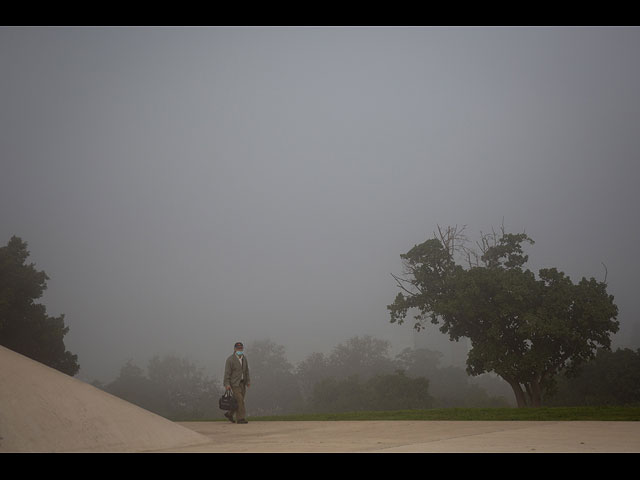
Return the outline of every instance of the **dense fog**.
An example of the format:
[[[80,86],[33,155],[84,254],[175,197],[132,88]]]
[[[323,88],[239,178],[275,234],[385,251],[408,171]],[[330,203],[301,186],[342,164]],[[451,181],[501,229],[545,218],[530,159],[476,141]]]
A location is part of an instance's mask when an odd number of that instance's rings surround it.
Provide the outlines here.
[[[248,346],[267,339],[281,346],[293,367],[315,353],[327,354],[350,338],[368,336],[388,342],[390,359],[411,347],[441,352],[440,366],[464,369],[467,344],[450,342],[433,324],[424,331],[390,323],[387,308],[398,291],[391,273],[401,273],[400,254],[431,237],[439,225],[464,225],[471,239],[502,224],[511,232],[526,231],[536,242],[528,248],[531,270],[553,265],[577,281],[583,276],[606,280],[621,312],[613,346],[640,347],[640,303],[636,294],[637,248],[640,242],[637,208],[640,94],[639,28],[231,27],[62,27],[50,28],[4,27],[0,29],[0,245],[17,235],[29,244],[30,260],[51,277],[42,300],[51,315],[65,314],[67,348],[78,356],[80,379],[108,383],[117,378],[126,361],[145,369],[153,355],[186,357],[219,380],[236,340]]]

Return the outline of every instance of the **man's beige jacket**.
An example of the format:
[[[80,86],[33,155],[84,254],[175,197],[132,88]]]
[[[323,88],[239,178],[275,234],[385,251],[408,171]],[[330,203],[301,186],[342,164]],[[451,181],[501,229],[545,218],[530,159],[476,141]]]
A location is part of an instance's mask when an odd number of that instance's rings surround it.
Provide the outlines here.
[[[236,387],[240,385],[241,381],[246,385],[250,383],[248,362],[246,356],[242,357],[242,364],[235,352],[228,357],[225,363],[225,369],[223,381],[224,387],[229,386]]]

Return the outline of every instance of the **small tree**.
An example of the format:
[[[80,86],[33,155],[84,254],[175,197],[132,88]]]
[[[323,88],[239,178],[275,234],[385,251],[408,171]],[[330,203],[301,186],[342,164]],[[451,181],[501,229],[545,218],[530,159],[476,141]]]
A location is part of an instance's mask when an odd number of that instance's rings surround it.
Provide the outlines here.
[[[367,394],[366,408],[372,410],[393,410],[416,409],[425,409],[433,407],[433,400],[429,390],[430,381],[423,377],[411,378],[405,375],[404,371],[400,370],[392,374],[382,374],[371,377],[365,384],[365,390]]]
[[[44,271],[37,271],[33,263],[29,264],[25,263],[29,255],[27,244],[18,237],[12,236],[7,245],[0,248],[0,344],[10,349],[72,376],[79,371],[77,356],[66,350],[63,339],[69,329],[64,322],[64,314],[54,317],[47,315],[45,306],[35,302],[47,288],[46,282],[49,278]]]
[[[388,351],[391,345],[389,341],[375,338],[369,335],[365,335],[361,337],[357,336],[349,338],[346,342],[341,343],[334,347],[327,360],[328,371],[334,376],[339,379],[355,375],[359,376],[365,379],[378,374],[395,372],[395,366],[393,360],[389,358]]]
[[[144,371],[130,360],[120,369],[119,375],[114,381],[107,385],[96,385],[110,393],[148,410],[158,413],[160,412],[165,413],[162,409],[163,404],[162,395],[158,388],[146,377]]]
[[[466,337],[472,341],[467,361],[467,371],[471,376],[493,371],[507,381],[514,391],[518,406],[540,406],[544,392],[553,387],[555,375],[562,370],[569,372],[593,357],[598,347],[610,348],[610,335],[618,330],[617,307],[606,290],[606,283],[584,278],[576,284],[556,268],[540,269],[538,280],[531,271],[522,267],[529,260],[522,247],[524,243],[535,243],[526,233],[514,234],[506,233],[503,226],[501,234],[481,235],[478,252],[468,247],[468,239],[458,227],[438,228],[439,234],[401,255],[405,269],[403,277],[393,275],[402,291],[398,293],[393,303],[387,306],[393,323],[402,323],[410,310],[416,310],[414,329],[420,330],[427,320],[441,325],[440,330],[454,340]],[[461,255],[468,268],[456,263],[456,255]]]
[[[558,387],[551,398],[551,405],[575,406],[586,405],[640,405],[640,349],[633,350],[627,348],[619,349],[614,352],[609,350],[599,349],[594,359],[587,362],[574,374],[561,379],[558,383]]]
[[[153,356],[149,362],[147,370],[149,381],[161,402],[157,403],[158,413],[169,418],[181,418],[188,419],[203,418],[212,412],[216,412],[217,400],[220,388],[216,380],[205,375],[204,370],[185,357],[181,357],[171,354],[167,354],[162,357],[158,355]]]
[[[396,356],[396,363],[399,370],[404,372],[408,377],[415,378],[423,377],[429,380],[429,391],[433,398],[433,407],[474,407],[505,406],[509,404],[503,397],[498,398],[489,396],[485,389],[471,383],[468,373],[462,368],[454,366],[439,366],[441,356],[443,356],[441,352],[433,351],[423,348],[414,349],[406,348]]]
[[[172,419],[185,419],[189,420],[209,418],[219,416],[218,401],[220,387],[216,380],[205,375],[203,369],[198,367],[186,357],[181,357],[171,354],[162,355],[154,355],[148,363],[147,375],[130,360],[121,368],[118,378],[106,385],[95,385],[108,392],[162,416]]]
[[[325,379],[328,375],[328,359],[323,353],[313,352],[295,366],[295,374],[298,384],[301,396],[306,403],[311,397],[313,390],[315,384]]]
[[[433,400],[429,392],[429,381],[424,377],[412,378],[406,376],[401,370],[394,373],[374,375],[365,380],[358,375],[354,375],[340,379],[328,377],[315,384],[310,402],[313,410],[319,412],[337,412],[375,410],[388,410],[421,409],[432,408]]]
[[[268,339],[253,341],[246,350],[247,359],[249,363],[251,383],[247,393],[247,406],[254,415],[271,415],[299,411],[303,408],[303,402],[298,383],[294,374],[294,369],[287,359],[285,349],[282,345],[279,345]]]

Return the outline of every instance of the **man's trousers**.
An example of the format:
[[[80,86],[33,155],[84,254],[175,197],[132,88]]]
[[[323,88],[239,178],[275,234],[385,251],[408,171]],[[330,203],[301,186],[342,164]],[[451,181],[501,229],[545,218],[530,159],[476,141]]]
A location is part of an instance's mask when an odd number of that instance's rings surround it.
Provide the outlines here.
[[[236,421],[244,419],[246,414],[245,405],[244,401],[246,393],[246,387],[243,382],[238,386],[231,386],[233,395],[238,402],[238,406],[237,410],[230,411],[231,415],[236,415]]]

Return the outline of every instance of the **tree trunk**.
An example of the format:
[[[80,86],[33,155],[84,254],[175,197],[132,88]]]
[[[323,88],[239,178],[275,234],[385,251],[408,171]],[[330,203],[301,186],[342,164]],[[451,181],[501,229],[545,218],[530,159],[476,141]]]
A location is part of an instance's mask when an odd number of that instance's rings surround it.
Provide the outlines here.
[[[529,383],[530,399],[531,406],[536,407],[540,407],[542,404],[542,395],[540,381],[541,380],[537,379]]]
[[[527,402],[525,394],[520,385],[517,381],[510,379],[504,378],[509,384],[514,392],[516,399],[518,408],[522,408],[527,407]]]

